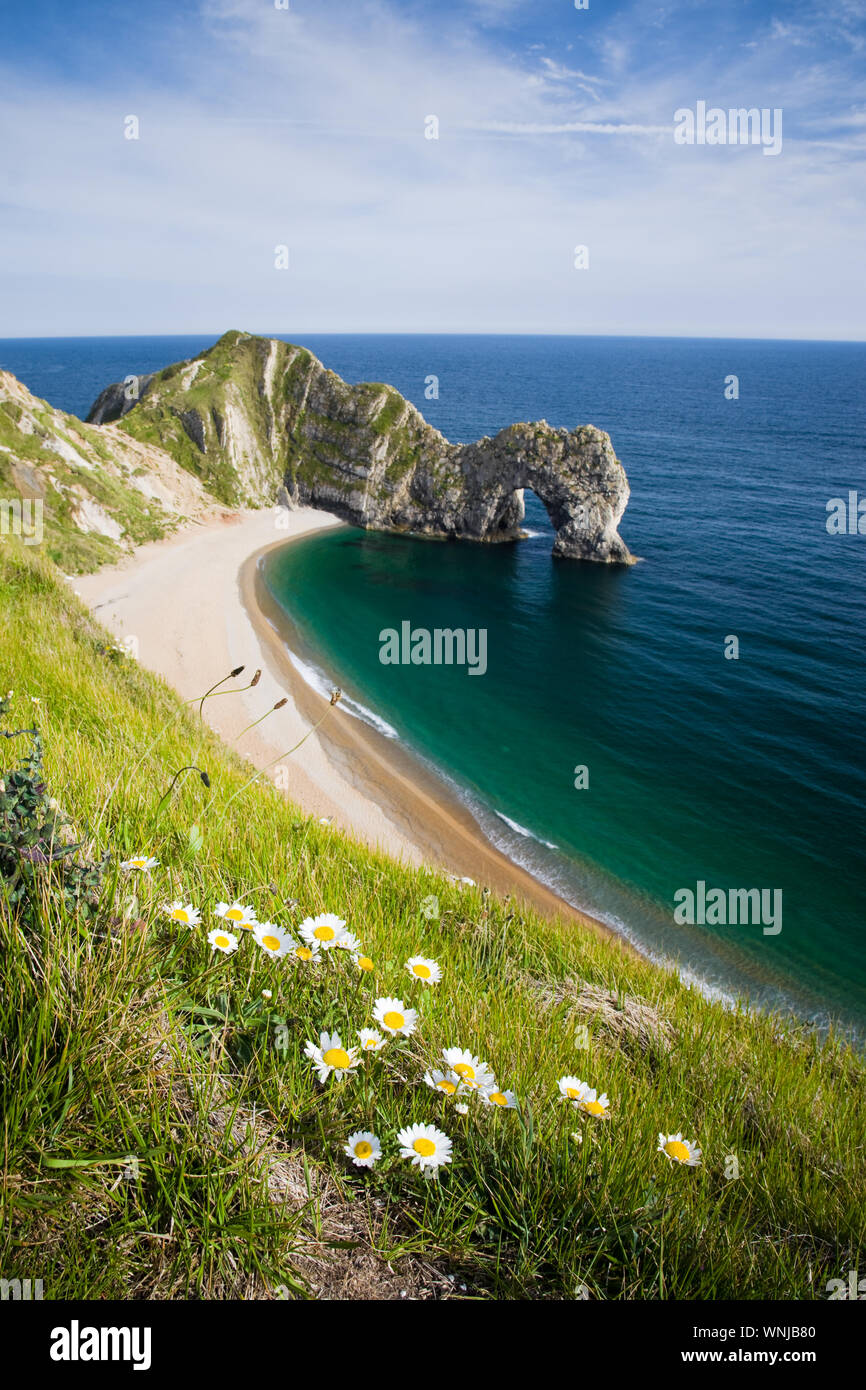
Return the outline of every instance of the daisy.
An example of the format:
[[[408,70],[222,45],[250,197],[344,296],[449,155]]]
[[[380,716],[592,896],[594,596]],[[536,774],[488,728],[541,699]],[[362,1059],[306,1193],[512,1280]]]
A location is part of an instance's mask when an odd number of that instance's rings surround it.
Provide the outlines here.
[[[456,1103],[455,1108],[456,1112],[461,1115],[467,1115],[469,1111],[468,1105],[464,1103]]]
[[[691,1166],[698,1166],[701,1161],[701,1150],[689,1140],[684,1140],[682,1134],[666,1135],[659,1133],[658,1151],[664,1153],[671,1161]]]
[[[333,943],[335,947],[340,949],[347,950],[357,957],[362,951],[362,944],[358,938],[352,932],[346,931]]]
[[[399,1131],[397,1139],[401,1147],[401,1156],[410,1159],[412,1163],[423,1169],[436,1169],[440,1166],[451,1162],[452,1152],[452,1142],[449,1137],[433,1125],[425,1125],[416,1123]]]
[[[272,923],[257,923],[253,929],[254,938],[261,948],[268,954],[277,958],[287,955],[291,950],[295,949],[297,944],[291,936],[281,928]]]
[[[344,1151],[357,1167],[372,1168],[381,1156],[381,1144],[376,1135],[371,1132],[359,1131],[350,1135],[344,1147]]]
[[[373,961],[370,957],[362,955],[356,957],[356,964],[359,969],[364,972],[370,972],[374,969]]]
[[[337,1033],[330,1035],[326,1032],[321,1032],[318,1046],[309,1040],[305,1044],[305,1056],[313,1062],[316,1068],[320,1082],[326,1082],[332,1071],[339,1076],[348,1075],[358,1064],[357,1048],[344,1049],[340,1037]]]
[[[144,855],[140,855],[125,861],[122,861],[120,867],[127,870],[148,871],[159,864],[158,859]]]
[[[295,945],[291,950],[291,954],[302,963],[312,965],[318,965],[321,960],[321,952],[317,941],[313,945],[299,944]]]
[[[411,1035],[415,1029],[417,1018],[417,1012],[413,1009],[407,1008],[400,999],[386,997],[376,1000],[373,1011],[374,1019],[389,1033],[394,1035],[401,1034],[407,1037]]]
[[[452,1071],[447,1073],[434,1069],[426,1072],[423,1079],[429,1087],[450,1095],[462,1094],[464,1089],[458,1075]]]
[[[358,1031],[358,1036],[361,1048],[364,1052],[381,1050],[385,1045],[385,1040],[376,1029],[365,1028]]]
[[[190,904],[185,905],[180,901],[175,901],[163,909],[171,920],[189,926],[194,926],[200,924],[200,913]]]
[[[466,1087],[473,1090],[481,1088],[493,1089],[495,1085],[495,1078],[488,1065],[480,1060],[466,1049],[454,1048],[445,1048],[442,1055],[449,1069],[456,1073]]]
[[[564,1076],[557,1082],[561,1095],[561,1099],[570,1100],[576,1103],[584,1099],[585,1095],[590,1089],[586,1083],[573,1076]]]
[[[442,978],[441,968],[435,961],[419,956],[413,956],[405,964],[406,970],[414,977],[429,985],[437,984]]]
[[[517,1108],[518,1104],[514,1091],[504,1091],[488,1088],[482,1088],[480,1094],[483,1102],[488,1105],[508,1109]]]
[[[238,938],[231,932],[221,929],[214,929],[207,935],[207,940],[214,950],[218,950],[228,954],[230,954],[238,949]]]
[[[314,918],[306,918],[299,928],[300,934],[309,945],[318,944],[320,948],[327,950],[333,948],[339,941],[345,933],[345,922],[341,919],[332,914],[321,914]]]
[[[581,1099],[576,1102],[577,1108],[588,1114],[599,1117],[608,1117],[610,1103],[608,1097],[605,1092],[599,1096],[594,1089],[587,1088]]]
[[[255,912],[252,908],[248,908],[236,900],[230,905],[224,902],[218,903],[214,910],[216,915],[220,917],[243,930],[252,930],[257,921]]]

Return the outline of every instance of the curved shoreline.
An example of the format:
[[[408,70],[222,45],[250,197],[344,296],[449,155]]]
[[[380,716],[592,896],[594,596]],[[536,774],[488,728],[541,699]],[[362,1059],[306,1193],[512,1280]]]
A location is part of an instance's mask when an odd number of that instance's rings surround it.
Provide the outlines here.
[[[501,895],[511,895],[551,919],[578,922],[633,956],[639,954],[629,942],[601,920],[573,906],[490,843],[470,811],[433,771],[401,743],[397,743],[337,706],[340,717],[330,717],[315,734],[340,772],[366,798],[376,804],[401,833],[419,849],[425,861],[449,872],[470,877]],[[303,538],[298,536],[262,547],[243,561],[238,578],[241,603],[275,677],[287,690],[306,723],[314,725],[327,707],[327,701],[296,671],[288,652],[303,657],[303,646],[288,614],[269,592],[260,571],[265,555]]]

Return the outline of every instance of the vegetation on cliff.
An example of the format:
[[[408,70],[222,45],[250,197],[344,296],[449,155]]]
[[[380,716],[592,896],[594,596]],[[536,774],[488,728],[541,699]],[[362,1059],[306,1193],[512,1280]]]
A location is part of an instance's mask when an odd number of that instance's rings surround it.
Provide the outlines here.
[[[474,886],[390,862],[300,812],[226,748],[163,684],[120,653],[46,559],[8,537],[0,546],[0,637],[4,656],[0,785],[0,1071],[4,1153],[0,1247],[3,1277],[44,1278],[46,1297],[423,1296],[460,1293],[499,1298],[825,1299],[827,1282],[863,1265],[864,1060],[835,1038],[824,1042],[790,1020],[723,1010],[666,973],[577,927],[549,923]],[[424,1074],[453,1069],[442,1052],[458,1046],[489,1065],[514,1108],[430,1088]],[[264,937],[302,939],[303,920],[334,913],[360,941],[310,964],[290,953],[274,959]],[[452,1141],[451,1160],[431,1179],[400,1154],[399,1131],[431,1123]],[[227,955],[212,939],[231,928],[218,908],[238,901],[274,932],[234,931],[240,947]],[[370,1131],[385,1154],[372,1168],[357,1167],[343,1151],[350,1135]],[[332,1034],[348,1057],[367,1026],[387,1037],[384,1048],[343,1069]],[[394,1009],[375,1010],[380,997],[418,1012],[408,1036],[389,1034]],[[202,691],[247,685],[249,674],[201,671]],[[427,987],[405,969],[414,955],[439,964],[442,980]],[[659,1152],[659,1133],[696,1143],[702,1162],[689,1167],[679,1147]],[[305,1052],[326,1032],[329,1073],[323,1084]],[[183,925],[171,903],[200,915],[200,924]],[[158,861],[149,868],[121,868],[140,854]]]

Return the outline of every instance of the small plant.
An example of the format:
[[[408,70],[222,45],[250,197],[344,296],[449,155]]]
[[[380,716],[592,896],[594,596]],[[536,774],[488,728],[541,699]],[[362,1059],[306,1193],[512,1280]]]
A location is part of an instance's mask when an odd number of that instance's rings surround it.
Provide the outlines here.
[[[66,911],[93,914],[98,904],[99,892],[108,856],[99,863],[78,861],[75,857],[80,849],[70,822],[54,798],[49,796],[43,773],[43,742],[36,726],[17,730],[0,730],[0,736],[7,740],[29,736],[31,748],[18,766],[0,774],[0,875],[8,904],[31,905],[38,887],[50,875],[51,891],[60,896]],[[0,699],[0,722],[8,718],[12,695]]]

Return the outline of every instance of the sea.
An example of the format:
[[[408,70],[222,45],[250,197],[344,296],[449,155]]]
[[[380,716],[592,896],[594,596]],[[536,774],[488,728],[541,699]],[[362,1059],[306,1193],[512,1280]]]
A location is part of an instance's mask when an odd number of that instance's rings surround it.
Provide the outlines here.
[[[272,334],[304,345],[347,381],[384,381],[396,386],[451,442],[469,442],[518,421],[546,420],[557,428],[591,424],[608,431],[632,489],[620,532],[639,562],[630,568],[553,559],[551,526],[542,502],[526,492],[525,540],[493,545],[437,541],[342,528],[271,551],[264,578],[301,638],[300,666],[311,683],[343,687],[350,711],[422,758],[471,809],[488,840],[571,902],[609,923],[648,957],[675,967],[690,985],[713,997],[789,1012],[818,1026],[866,1037],[866,726],[866,515],[858,531],[859,501],[866,513],[866,343],[604,337]],[[105,384],[195,355],[215,339],[203,337],[0,340],[0,364],[53,404],[83,416]],[[486,632],[486,671],[472,676],[468,666],[384,664],[382,632],[412,628]]]

